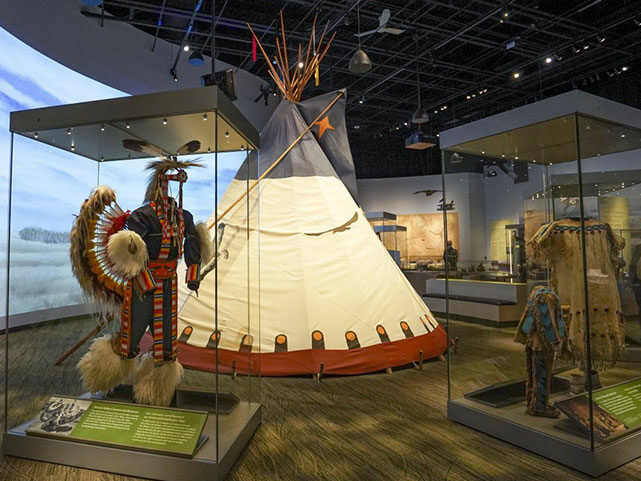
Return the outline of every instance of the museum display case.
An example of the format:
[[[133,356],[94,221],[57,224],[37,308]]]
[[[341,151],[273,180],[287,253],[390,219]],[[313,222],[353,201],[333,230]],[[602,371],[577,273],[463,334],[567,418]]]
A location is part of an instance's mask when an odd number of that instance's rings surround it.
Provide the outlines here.
[[[392,257],[399,266],[404,267],[408,265],[407,227],[397,224],[397,216],[392,213],[380,211],[378,212],[366,212],[365,214],[368,221],[379,238]]]
[[[641,111],[579,91],[574,91],[448,130],[440,133],[445,203],[456,186],[456,173],[467,171],[475,183],[470,204],[483,206],[464,227],[475,233],[474,246],[461,249],[460,260],[483,258],[504,270],[507,282],[469,286],[472,281],[459,279],[458,270],[446,270],[444,279],[428,280],[425,302],[446,320],[449,339],[458,341],[458,352],[448,354],[448,418],[595,476],[641,455],[641,368],[638,347],[641,207]]]
[[[10,120],[11,148],[9,155],[9,227],[6,239],[7,289],[4,324],[4,454],[132,476],[163,480],[223,479],[261,422],[259,231],[258,132],[216,86],[13,112]],[[146,267],[132,278],[116,270],[111,241],[122,233],[129,242],[123,246],[133,255],[143,248]],[[113,367],[118,373],[114,389],[88,389],[90,374]],[[175,389],[160,372],[169,368],[180,379],[177,359],[185,373]],[[37,301],[53,309],[37,310],[24,317],[24,304]],[[88,355],[98,352],[97,371],[86,371]],[[135,345],[140,325],[153,327]],[[86,292],[104,290],[103,297],[82,295]],[[54,310],[70,304],[83,309]]]

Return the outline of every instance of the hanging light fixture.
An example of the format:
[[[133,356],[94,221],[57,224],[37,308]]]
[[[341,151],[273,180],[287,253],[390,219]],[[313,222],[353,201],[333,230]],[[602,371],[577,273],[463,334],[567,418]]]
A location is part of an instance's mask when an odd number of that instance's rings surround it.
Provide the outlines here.
[[[358,29],[358,43],[359,41],[358,50],[354,54],[351,59],[349,65],[349,69],[351,73],[358,74],[362,74],[370,71],[372,67],[372,63],[370,59],[366,53],[361,49],[360,24],[360,0],[358,0],[357,7]]]
[[[416,68],[417,102],[417,108],[413,114],[411,119],[412,123],[419,125],[429,122],[429,115],[426,109],[421,106],[420,83],[419,64],[418,51],[419,53],[418,36],[416,36]]]
[[[195,66],[195,67],[203,65],[204,61],[202,54],[201,54],[200,50],[194,49],[196,50],[193,50],[189,57],[188,61],[190,65]]]

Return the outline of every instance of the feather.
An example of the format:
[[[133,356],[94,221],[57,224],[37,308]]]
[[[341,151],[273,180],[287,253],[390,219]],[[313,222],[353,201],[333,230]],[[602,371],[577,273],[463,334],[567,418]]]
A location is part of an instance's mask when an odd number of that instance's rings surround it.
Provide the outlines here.
[[[128,230],[122,230],[109,237],[107,251],[107,256],[109,261],[113,266],[113,271],[117,274],[121,275],[126,278],[132,278],[139,274],[146,266],[148,259],[148,254],[146,245],[140,235],[135,232]]]
[[[148,202],[155,200],[158,192],[158,174],[165,171],[183,169],[187,169],[191,167],[203,167],[199,159],[179,161],[175,158],[167,157],[155,160],[148,163],[146,170],[151,171],[149,178],[144,200]]]

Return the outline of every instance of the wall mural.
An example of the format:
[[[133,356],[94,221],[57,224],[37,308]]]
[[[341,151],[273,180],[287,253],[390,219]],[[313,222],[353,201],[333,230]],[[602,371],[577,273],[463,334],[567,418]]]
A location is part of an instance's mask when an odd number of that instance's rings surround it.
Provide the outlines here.
[[[68,235],[73,219],[83,201],[97,182],[107,184],[117,191],[120,205],[128,210],[140,206],[146,182],[145,160],[103,163],[98,176],[97,163],[17,135],[14,139],[14,168],[12,217],[10,310],[12,314],[77,304],[85,302],[70,269]],[[127,95],[61,65],[41,54],[0,28],[0,51],[12,54],[0,56],[0,157],[2,164],[0,171],[0,273],[6,274],[8,170],[10,148],[9,115],[12,111],[123,96]],[[204,157],[207,167],[190,172],[189,188],[185,192],[185,207],[193,213],[196,220],[206,220],[214,209],[214,168]],[[218,190],[220,199],[244,158],[241,153],[219,154]],[[2,281],[0,291],[0,317],[5,313],[5,285]]]
[[[442,260],[444,247],[444,240],[443,217],[443,213],[433,213],[429,214],[409,214],[397,215],[397,224],[407,228],[407,234],[408,256],[410,261],[423,260]],[[460,251],[459,232],[459,217],[458,212],[448,212],[447,216],[448,222],[448,239],[452,241],[455,248]]]

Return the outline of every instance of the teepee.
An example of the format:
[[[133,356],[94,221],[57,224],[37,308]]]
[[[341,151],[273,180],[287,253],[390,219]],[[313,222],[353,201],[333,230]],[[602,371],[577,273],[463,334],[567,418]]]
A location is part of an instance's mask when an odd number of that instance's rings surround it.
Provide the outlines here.
[[[219,214],[233,206],[218,222],[225,225],[222,236],[215,230],[216,212],[209,219],[211,241],[220,243],[216,270],[204,278],[197,298],[185,285],[179,286],[179,358],[186,368],[214,371],[218,358],[218,372],[249,372],[275,376],[319,373],[336,374],[357,374],[385,369],[439,356],[446,348],[446,334],[376,236],[356,202],[357,194],[355,174],[345,126],[345,91],[336,91],[300,102],[300,92],[323,55],[315,55],[296,78],[281,77],[280,89],[286,94],[261,133],[260,155],[249,155],[226,191],[218,207]],[[243,194],[268,170],[267,174],[247,196]],[[274,163],[292,145],[291,149],[274,168]],[[215,329],[216,305],[218,309],[218,330]]]

